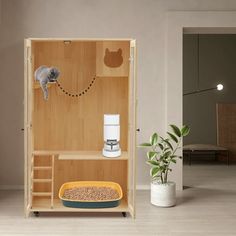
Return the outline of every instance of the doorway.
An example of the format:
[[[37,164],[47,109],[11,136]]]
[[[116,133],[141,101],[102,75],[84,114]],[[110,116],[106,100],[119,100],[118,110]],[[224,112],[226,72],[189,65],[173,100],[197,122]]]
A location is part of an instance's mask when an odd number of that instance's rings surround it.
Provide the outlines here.
[[[184,186],[193,187],[193,188],[200,187],[217,191],[221,190],[230,184],[236,184],[234,160],[236,156],[235,148],[236,144],[236,138],[234,134],[236,131],[236,98],[235,94],[236,82],[235,76],[236,72],[236,34],[213,33],[209,34],[202,33],[198,34],[187,33],[183,35],[183,123],[188,124],[191,128],[191,133],[183,140],[184,163],[183,172]]]
[[[212,33],[225,33],[227,34],[236,32],[236,16],[235,12],[221,11],[201,11],[203,12],[195,11],[173,11],[167,13],[168,22],[166,38],[166,87],[166,130],[169,123],[174,123],[180,126],[183,122],[183,69],[183,33],[203,33],[207,34]],[[179,162],[172,173],[171,177],[177,184],[177,190],[181,191],[183,188],[183,163]],[[180,155],[183,150],[180,150]]]

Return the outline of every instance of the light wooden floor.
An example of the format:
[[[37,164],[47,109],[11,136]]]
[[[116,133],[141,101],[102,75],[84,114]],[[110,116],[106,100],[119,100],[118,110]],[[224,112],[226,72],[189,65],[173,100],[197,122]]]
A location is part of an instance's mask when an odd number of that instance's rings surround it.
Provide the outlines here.
[[[182,197],[178,195],[178,206],[171,208],[158,208],[149,204],[149,191],[137,191],[137,217],[135,221],[130,218],[124,218],[119,214],[109,214],[103,215],[91,214],[43,215],[38,218],[34,217],[26,219],[23,216],[23,191],[0,191],[0,235],[80,235],[96,236],[105,235],[113,236],[118,235],[139,235],[143,236],[148,235],[158,235],[165,236],[169,235],[180,236],[209,236],[236,235],[236,165],[229,166],[221,165],[210,165],[194,164],[193,166],[184,166],[184,182],[187,187],[184,191]]]

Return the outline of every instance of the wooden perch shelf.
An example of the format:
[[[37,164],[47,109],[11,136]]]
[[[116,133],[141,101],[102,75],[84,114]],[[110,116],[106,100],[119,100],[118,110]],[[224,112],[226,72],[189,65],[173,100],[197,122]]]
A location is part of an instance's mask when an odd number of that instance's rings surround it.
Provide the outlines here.
[[[101,152],[102,151],[48,151],[44,150],[40,151],[38,150],[33,152],[33,155],[38,156],[49,156],[53,155],[58,156],[58,159],[61,160],[109,160],[128,160],[128,153],[126,152],[122,152],[122,154],[120,157],[110,158],[104,157]]]
[[[36,82],[36,80],[33,84],[33,89],[37,89],[41,88],[39,82]],[[47,88],[50,88],[51,86],[56,84],[56,82],[50,82],[47,84]]]

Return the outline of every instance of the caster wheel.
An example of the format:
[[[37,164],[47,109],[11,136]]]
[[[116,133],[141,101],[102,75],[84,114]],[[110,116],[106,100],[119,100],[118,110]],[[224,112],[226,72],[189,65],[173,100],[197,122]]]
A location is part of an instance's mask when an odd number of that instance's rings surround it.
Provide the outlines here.
[[[35,217],[39,217],[39,214],[41,213],[37,212],[33,212],[35,216]]]
[[[123,217],[126,217],[127,215],[127,213],[126,212],[122,212]]]

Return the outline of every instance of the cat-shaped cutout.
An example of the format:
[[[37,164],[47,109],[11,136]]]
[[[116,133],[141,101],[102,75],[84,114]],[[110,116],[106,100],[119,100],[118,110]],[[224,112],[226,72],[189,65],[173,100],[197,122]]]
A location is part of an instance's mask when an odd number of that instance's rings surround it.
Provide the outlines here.
[[[120,67],[121,66],[123,62],[122,49],[120,48],[116,51],[111,51],[107,48],[106,47],[104,59],[104,64],[109,67],[114,68]]]

